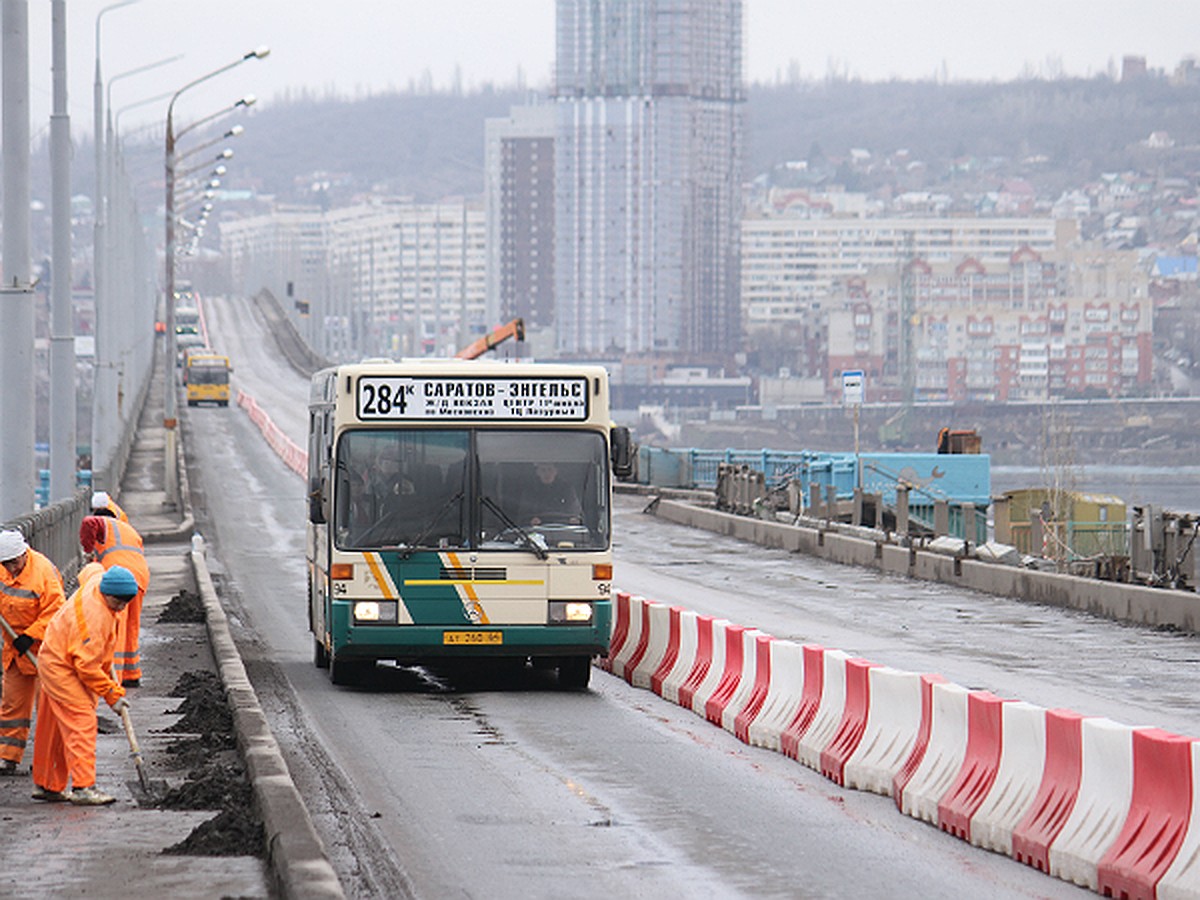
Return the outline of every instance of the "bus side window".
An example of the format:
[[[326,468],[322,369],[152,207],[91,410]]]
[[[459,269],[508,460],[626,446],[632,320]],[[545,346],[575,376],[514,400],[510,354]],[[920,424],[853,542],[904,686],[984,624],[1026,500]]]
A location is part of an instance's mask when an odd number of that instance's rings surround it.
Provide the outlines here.
[[[321,470],[324,459],[324,428],[318,427],[322,415],[318,412],[312,412],[310,416],[308,459],[308,506],[309,520],[317,525],[325,522],[322,500]]]

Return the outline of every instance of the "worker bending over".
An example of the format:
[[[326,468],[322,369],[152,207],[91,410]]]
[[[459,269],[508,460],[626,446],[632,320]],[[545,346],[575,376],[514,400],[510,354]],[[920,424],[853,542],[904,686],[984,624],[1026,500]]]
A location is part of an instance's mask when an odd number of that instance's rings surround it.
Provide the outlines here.
[[[20,531],[3,529],[0,533],[0,614],[14,633],[14,638],[4,629],[2,656],[0,662],[3,677],[0,689],[0,775],[15,775],[25,751],[32,720],[38,682],[35,662],[46,627],[65,599],[61,576],[54,564],[44,555],[28,546]]]
[[[101,576],[91,575],[53,617],[46,630],[39,659],[40,677],[39,709],[35,735],[33,769],[33,799],[52,802],[65,801],[84,806],[111,804],[116,798],[95,788],[96,769],[97,703],[102,697],[117,714],[128,707],[124,688],[111,677],[118,618],[141,589],[131,570],[119,565],[108,568]],[[74,790],[65,792],[69,781]]]
[[[140,618],[144,596],[150,582],[150,570],[144,555],[142,538],[134,527],[109,514],[87,516],[83,519],[80,531],[80,542],[84,552],[107,569],[115,565],[120,565],[130,570],[138,582],[140,590],[120,620],[115,657],[115,677],[125,687],[136,687],[140,685],[142,674],[140,663]]]
[[[93,515],[107,515],[129,524],[129,518],[121,506],[105,491],[97,491],[92,494],[90,504]]]

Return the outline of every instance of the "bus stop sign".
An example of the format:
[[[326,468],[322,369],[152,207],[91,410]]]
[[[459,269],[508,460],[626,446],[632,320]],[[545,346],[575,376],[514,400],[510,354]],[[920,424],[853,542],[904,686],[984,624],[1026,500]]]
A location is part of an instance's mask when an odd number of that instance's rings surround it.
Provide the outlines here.
[[[843,370],[842,378],[843,404],[848,406],[853,405],[862,405],[864,401],[864,372],[860,370]]]

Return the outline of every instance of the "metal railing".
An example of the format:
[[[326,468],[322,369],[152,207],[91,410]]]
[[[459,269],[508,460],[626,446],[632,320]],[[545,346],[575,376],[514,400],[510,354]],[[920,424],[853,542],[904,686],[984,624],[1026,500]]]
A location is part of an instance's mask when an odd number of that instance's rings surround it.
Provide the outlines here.
[[[78,571],[81,557],[79,535],[82,519],[90,512],[91,486],[79,488],[72,497],[22,515],[4,524],[3,529],[19,529],[32,547],[45,555],[58,567],[66,582],[71,582]],[[105,471],[94,473],[94,485],[116,492],[115,488],[123,478],[136,435],[138,422],[150,388],[151,378],[147,377],[140,389],[134,413],[129,418],[110,465]]]

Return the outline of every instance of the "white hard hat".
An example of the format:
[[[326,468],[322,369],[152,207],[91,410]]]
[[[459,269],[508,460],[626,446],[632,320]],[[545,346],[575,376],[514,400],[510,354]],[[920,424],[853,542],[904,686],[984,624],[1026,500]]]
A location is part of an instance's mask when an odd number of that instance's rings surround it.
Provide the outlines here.
[[[21,532],[16,530],[2,530],[0,534],[0,562],[5,562],[16,559],[29,548]]]
[[[109,495],[104,491],[95,491],[91,498],[91,509],[103,509],[107,508],[110,501]]]

